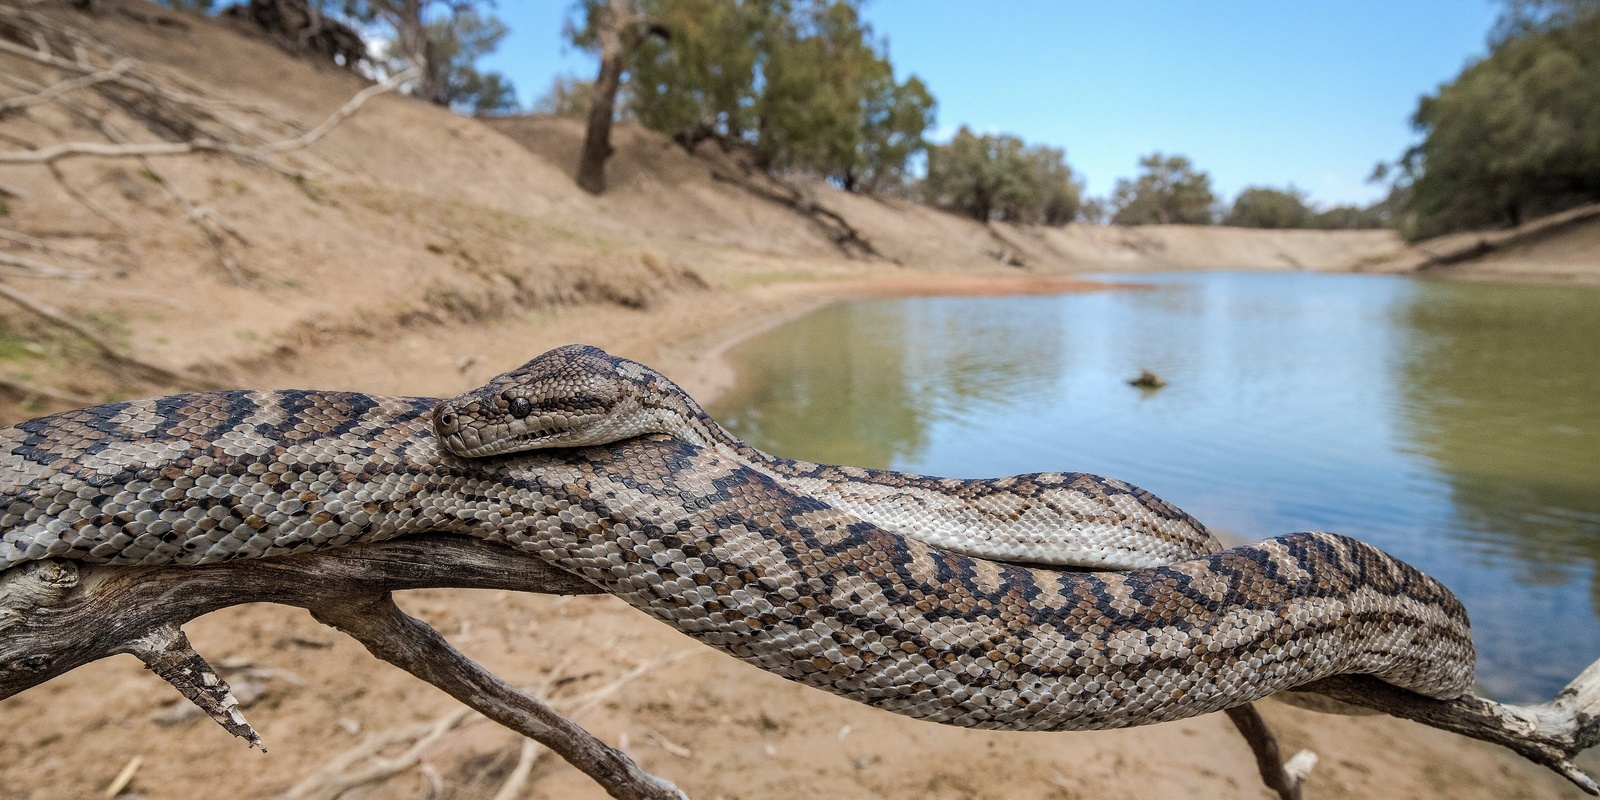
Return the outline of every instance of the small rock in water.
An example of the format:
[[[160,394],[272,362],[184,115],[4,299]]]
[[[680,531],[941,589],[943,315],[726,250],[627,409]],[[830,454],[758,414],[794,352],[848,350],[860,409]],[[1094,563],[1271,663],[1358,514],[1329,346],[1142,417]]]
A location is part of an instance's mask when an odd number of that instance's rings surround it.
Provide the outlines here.
[[[1142,389],[1149,390],[1153,390],[1160,389],[1168,383],[1158,375],[1148,370],[1142,370],[1139,376],[1128,381],[1129,385]]]

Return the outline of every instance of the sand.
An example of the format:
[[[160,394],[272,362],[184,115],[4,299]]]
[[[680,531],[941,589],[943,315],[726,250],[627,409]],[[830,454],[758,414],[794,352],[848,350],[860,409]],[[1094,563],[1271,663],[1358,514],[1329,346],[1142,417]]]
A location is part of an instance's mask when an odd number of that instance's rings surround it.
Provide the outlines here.
[[[453,395],[558,344],[583,341],[653,364],[707,402],[737,378],[720,355],[742,338],[836,300],[867,296],[1127,290],[1080,273],[1198,268],[1351,271],[1377,268],[1415,254],[1389,232],[1270,232],[1174,227],[1037,229],[975,222],[912,204],[806,186],[813,200],[847,217],[887,258],[848,259],[814,223],[714,177],[730,163],[713,149],[693,157],[656,134],[620,125],[609,193],[593,198],[570,184],[579,131],[574,121],[534,117],[480,122],[396,97],[379,97],[296,161],[321,175],[303,186],[220,157],[169,159],[159,169],[241,230],[233,248],[255,280],[250,288],[233,285],[202,236],[128,163],[64,161],[68,180],[126,225],[126,233],[63,193],[43,169],[0,168],[0,181],[25,190],[4,225],[98,253],[113,266],[99,279],[72,284],[7,277],[9,282],[95,323],[138,357],[200,372],[228,386],[346,389],[388,394]],[[519,685],[539,686],[559,664],[566,677],[554,697],[579,695],[663,654],[689,654],[638,679],[579,721],[699,798],[877,797],[918,798],[1265,797],[1248,750],[1222,716],[1112,733],[1012,734],[960,730],[900,718],[784,681],[717,653],[608,597],[555,598],[497,591],[408,592],[398,600],[496,673]],[[147,798],[274,797],[368,737],[439,718],[457,706],[440,692],[382,663],[302,611],[259,605],[212,614],[187,628],[198,650],[264,691],[245,709],[270,751],[250,752],[205,718],[172,718],[177,694],[126,656],[108,659],[0,703],[0,800],[95,796],[136,755],[143,763],[125,792]],[[1326,717],[1268,702],[1265,711],[1290,751],[1309,747],[1321,756],[1306,797],[1554,798],[1580,796],[1557,778],[1507,752],[1396,719]],[[63,20],[99,33],[136,57],[192,76],[310,127],[361,87],[352,76],[307,64],[209,21],[136,5],[151,25],[116,14],[96,20],[44,3]],[[345,798],[490,797],[512,768],[521,744],[509,731],[479,720],[446,735],[414,766],[345,794]],[[88,355],[72,339],[6,308],[4,342],[25,342],[2,366],[7,375],[104,400],[163,392]],[[604,795],[576,771],[548,755],[534,768],[526,798],[597,798]],[[0,127],[22,141],[91,135],[72,121],[43,112],[0,122]],[[15,395],[0,402],[0,421],[12,422],[69,405]]]

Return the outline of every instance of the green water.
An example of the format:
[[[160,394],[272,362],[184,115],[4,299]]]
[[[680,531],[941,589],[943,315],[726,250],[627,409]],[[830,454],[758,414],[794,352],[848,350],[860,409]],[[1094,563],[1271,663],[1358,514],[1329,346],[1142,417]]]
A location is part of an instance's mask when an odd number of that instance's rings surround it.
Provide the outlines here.
[[[711,411],[757,448],[792,457],[966,478],[1058,469],[1112,475],[1147,488],[1238,540],[1256,540],[1297,530],[1332,530],[1369,541],[1439,577],[1463,599],[1473,617],[1481,684],[1491,695],[1516,702],[1548,698],[1600,652],[1600,290],[1432,283],[1385,277],[1290,274],[1204,273],[1138,278],[1148,289],[1044,297],[903,299],[835,305],[754,339],[732,354],[742,383]],[[1169,381],[1165,389],[1147,393],[1126,384],[1144,368]]]

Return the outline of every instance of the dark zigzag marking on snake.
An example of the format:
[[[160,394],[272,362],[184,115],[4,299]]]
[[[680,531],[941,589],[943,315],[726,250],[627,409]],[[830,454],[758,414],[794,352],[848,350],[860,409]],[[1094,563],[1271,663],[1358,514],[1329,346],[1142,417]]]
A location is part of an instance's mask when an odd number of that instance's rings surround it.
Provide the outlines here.
[[[1277,564],[1264,552],[1237,553],[1257,570],[1236,569],[1226,562],[1213,563],[1213,573],[1231,577],[1228,594],[1224,596],[1223,603],[1232,607],[1269,611],[1281,604],[1282,597],[1258,597],[1246,585],[1252,582],[1281,583],[1271,580],[1279,574]],[[1152,623],[1147,612],[1120,612],[1106,581],[1093,574],[1082,577],[1083,586],[1095,597],[1094,609],[1106,622],[1107,627],[1145,625]],[[938,566],[934,581],[946,585],[956,583],[976,590],[972,569],[973,560],[935,552],[932,558]],[[1151,574],[1173,577],[1182,588],[1181,593],[1199,607],[1215,606],[1219,602],[1189,588],[1189,576],[1158,567]],[[947,608],[924,613],[925,618],[958,618],[972,622],[990,616],[991,612],[976,605],[964,611]],[[846,527],[853,535],[834,540],[828,547],[839,548],[862,543],[877,531],[862,522]],[[767,484],[776,483],[762,474],[747,478],[732,476],[717,482],[718,490],[727,494],[733,487],[732,482],[752,481]],[[796,502],[801,507],[788,509],[787,518],[798,518],[802,513],[821,509],[824,505],[810,498],[796,497]],[[1009,589],[1024,581],[1019,579],[1021,569],[1002,566],[1004,588]],[[895,565],[899,578],[908,585],[919,583],[911,576],[908,563],[903,560]],[[820,549],[825,545],[812,534],[801,529],[798,534],[808,546]],[[1263,641],[1272,641],[1266,635],[1223,653],[1254,649]],[[1135,589],[1134,597],[1149,596],[1156,588],[1153,582]],[[1309,592],[1312,597],[1328,597],[1337,595],[1331,588]],[[837,578],[824,578],[823,583],[830,594],[837,589]],[[1152,660],[1147,671],[1159,671],[1172,663]],[[859,574],[859,567],[847,563],[842,571],[849,575]],[[798,556],[796,548],[779,542],[791,559]],[[734,518],[718,518],[713,524],[725,525],[744,520]],[[759,532],[774,539],[775,530],[764,527]],[[1369,615],[1355,615],[1350,618],[1360,621],[1374,619]],[[1364,568],[1365,561],[1342,566]],[[1189,628],[1187,621],[1180,618],[1179,629]],[[1003,595],[1003,590],[991,594]]]

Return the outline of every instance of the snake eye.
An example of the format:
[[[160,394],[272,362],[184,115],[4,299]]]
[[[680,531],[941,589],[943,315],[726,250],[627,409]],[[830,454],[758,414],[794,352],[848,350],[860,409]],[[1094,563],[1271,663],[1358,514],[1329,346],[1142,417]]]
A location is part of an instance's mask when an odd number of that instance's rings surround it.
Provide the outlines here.
[[[526,397],[515,397],[510,401],[509,408],[511,414],[517,418],[526,418],[532,411],[532,404]]]

